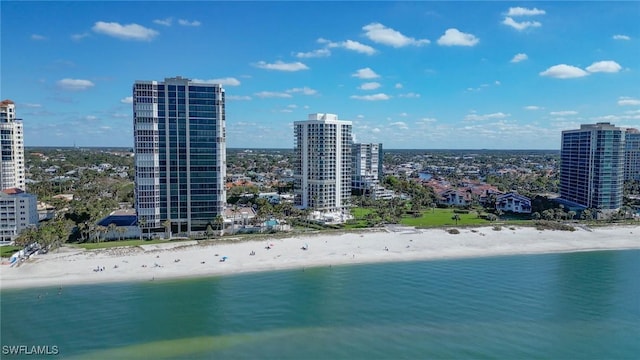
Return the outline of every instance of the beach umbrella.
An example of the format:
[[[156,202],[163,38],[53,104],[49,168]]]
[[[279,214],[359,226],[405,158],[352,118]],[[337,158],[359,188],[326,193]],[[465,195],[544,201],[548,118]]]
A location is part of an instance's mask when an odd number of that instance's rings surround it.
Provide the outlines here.
[[[222,259],[225,260],[229,257],[223,256]]]

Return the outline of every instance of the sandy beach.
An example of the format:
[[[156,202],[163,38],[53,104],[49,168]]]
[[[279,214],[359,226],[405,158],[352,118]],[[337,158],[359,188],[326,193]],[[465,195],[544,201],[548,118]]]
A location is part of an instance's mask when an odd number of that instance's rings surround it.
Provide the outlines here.
[[[43,255],[38,255],[18,266],[0,265],[0,289],[134,281],[150,281],[177,278],[224,275],[274,270],[355,264],[523,254],[624,249],[640,249],[640,225],[634,226],[617,226],[587,229],[578,228],[574,231],[539,230],[529,227],[503,228],[498,231],[491,227],[461,228],[459,234],[450,234],[444,229],[417,230],[413,228],[394,226],[381,230],[334,234],[319,233],[256,241],[235,241],[199,242],[194,241],[93,250],[65,247]]]

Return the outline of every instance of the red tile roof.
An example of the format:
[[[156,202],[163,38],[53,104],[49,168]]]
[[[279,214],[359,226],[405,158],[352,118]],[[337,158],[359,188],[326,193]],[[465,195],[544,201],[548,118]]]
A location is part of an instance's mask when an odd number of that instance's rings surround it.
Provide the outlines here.
[[[9,188],[2,190],[5,194],[12,195],[23,193],[24,193],[24,191],[18,188]]]

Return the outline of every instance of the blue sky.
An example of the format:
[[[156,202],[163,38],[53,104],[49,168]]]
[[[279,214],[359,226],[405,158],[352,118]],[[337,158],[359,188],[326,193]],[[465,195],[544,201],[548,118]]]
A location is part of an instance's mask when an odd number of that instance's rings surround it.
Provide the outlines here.
[[[382,142],[385,148],[464,149],[559,149],[561,130],[577,128],[581,124],[608,121],[620,126],[640,128],[640,2],[211,2],[1,2],[1,98],[15,100],[18,116],[24,120],[26,146],[133,146],[131,92],[134,80],[157,80],[177,76],[223,83],[227,96],[227,147],[289,148],[293,146],[292,121],[305,120],[310,112],[337,113],[340,119],[353,121],[357,142]]]

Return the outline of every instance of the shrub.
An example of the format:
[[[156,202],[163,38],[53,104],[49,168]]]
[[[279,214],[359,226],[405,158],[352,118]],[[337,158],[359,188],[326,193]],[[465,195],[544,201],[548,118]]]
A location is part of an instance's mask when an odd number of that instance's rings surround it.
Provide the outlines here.
[[[546,229],[552,230],[571,231],[575,231],[575,228],[573,226],[561,223],[550,221],[541,220],[533,222],[535,225],[537,230],[548,230]]]
[[[454,209],[454,213],[463,214],[467,214],[471,211],[464,209]]]

